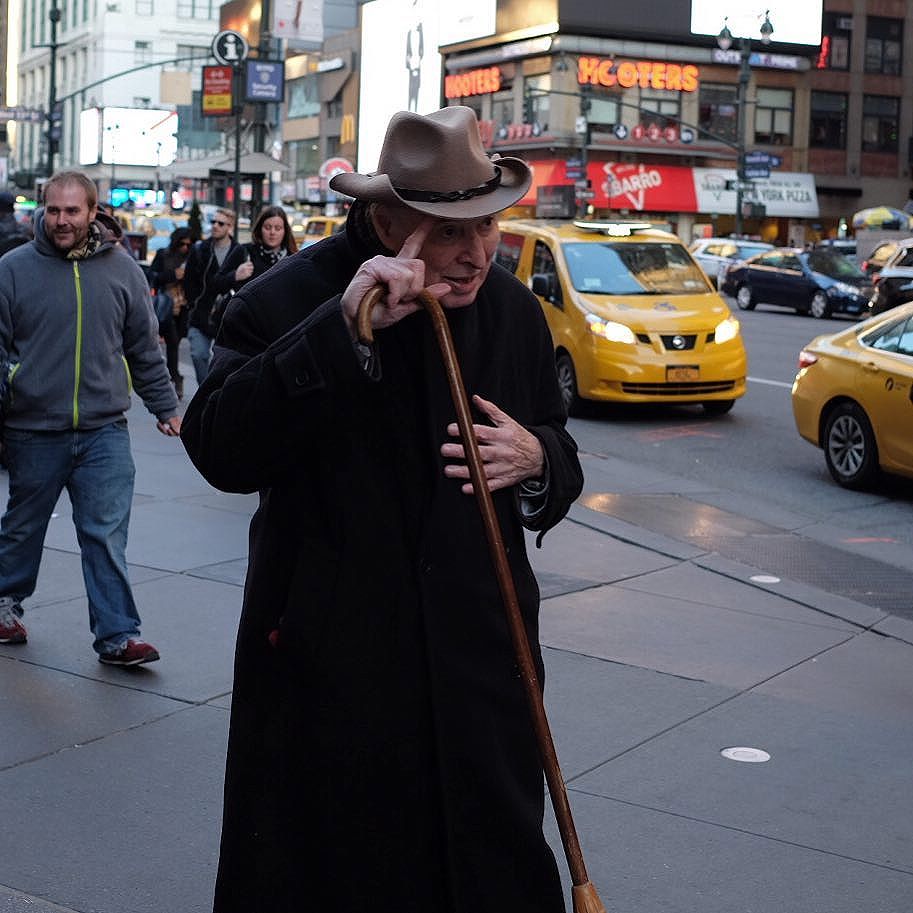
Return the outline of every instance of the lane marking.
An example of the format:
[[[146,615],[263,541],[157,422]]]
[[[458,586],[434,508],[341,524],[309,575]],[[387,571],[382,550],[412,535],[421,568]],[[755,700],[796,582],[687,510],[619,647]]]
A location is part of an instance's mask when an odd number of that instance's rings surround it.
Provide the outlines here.
[[[792,388],[793,384],[792,382],[784,382],[748,376],[747,379],[750,382],[760,384],[775,386],[786,388]]]

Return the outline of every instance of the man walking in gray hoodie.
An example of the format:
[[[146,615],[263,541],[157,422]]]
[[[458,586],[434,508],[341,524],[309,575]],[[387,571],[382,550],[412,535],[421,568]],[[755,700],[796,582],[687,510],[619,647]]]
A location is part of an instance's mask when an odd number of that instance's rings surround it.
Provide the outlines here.
[[[62,489],[68,489],[81,553],[95,651],[103,664],[130,666],[159,659],[158,651],[140,638],[140,621],[129,582],[125,555],[135,473],[125,415],[135,388],[164,435],[175,436],[181,431],[176,398],[158,343],[157,326],[143,272],[119,243],[122,231],[115,221],[97,210],[96,185],[79,171],[64,171],[52,176],[44,187],[44,209],[37,213],[34,240],[0,259],[0,384],[3,394],[3,450],[9,474],[9,502],[0,524],[0,644],[26,643],[21,602],[35,590],[46,529]]]

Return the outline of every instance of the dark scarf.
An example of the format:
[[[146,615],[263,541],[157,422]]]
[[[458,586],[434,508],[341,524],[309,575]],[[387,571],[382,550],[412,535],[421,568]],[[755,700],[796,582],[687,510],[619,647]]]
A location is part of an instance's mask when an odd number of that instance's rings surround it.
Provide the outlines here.
[[[268,267],[272,267],[287,255],[287,250],[283,247],[273,250],[265,248],[262,244],[257,244],[262,259],[268,264]]]

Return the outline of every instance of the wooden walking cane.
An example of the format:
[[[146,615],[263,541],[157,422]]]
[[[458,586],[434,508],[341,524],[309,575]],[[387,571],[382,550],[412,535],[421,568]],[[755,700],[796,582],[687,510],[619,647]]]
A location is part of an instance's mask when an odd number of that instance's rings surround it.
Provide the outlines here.
[[[607,913],[594,886],[590,883],[575,827],[566,790],[546,715],[542,696],[491,494],[488,489],[468,401],[448,325],[441,304],[425,290],[419,300],[430,315],[442,355],[470,472],[470,476],[479,506],[505,610],[516,659],[519,667],[549,790],[572,880],[573,913]],[[373,344],[371,317],[374,307],[387,292],[384,286],[375,286],[362,298],[357,315],[357,330],[360,342]]]

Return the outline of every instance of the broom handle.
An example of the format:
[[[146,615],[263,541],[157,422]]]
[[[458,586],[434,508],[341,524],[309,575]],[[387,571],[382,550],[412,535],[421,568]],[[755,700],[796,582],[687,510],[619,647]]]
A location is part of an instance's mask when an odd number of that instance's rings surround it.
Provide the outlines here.
[[[470,408],[448,325],[441,306],[435,297],[424,291],[420,295],[421,302],[430,315],[444,362],[458,425],[464,445],[472,483],[478,502],[505,609],[511,637],[531,715],[546,778],[573,885],[584,887],[589,881],[556,751],[545,712],[543,700],[502,537],[474,431]],[[359,306],[357,317],[357,330],[360,341],[367,345],[373,342],[371,311],[387,291],[383,286],[375,286],[365,296]]]

